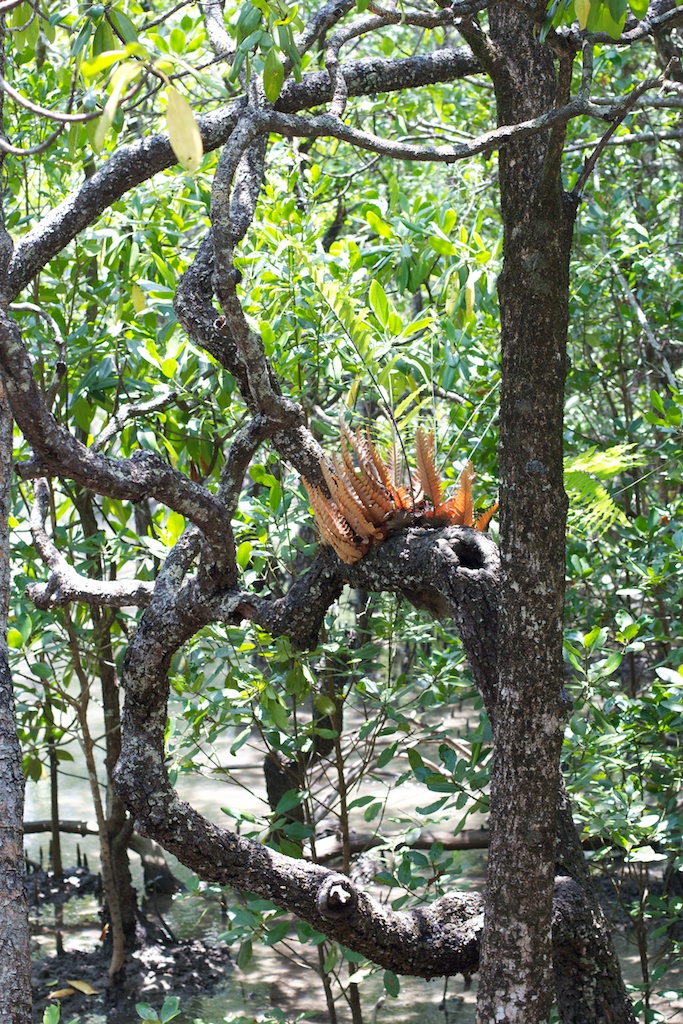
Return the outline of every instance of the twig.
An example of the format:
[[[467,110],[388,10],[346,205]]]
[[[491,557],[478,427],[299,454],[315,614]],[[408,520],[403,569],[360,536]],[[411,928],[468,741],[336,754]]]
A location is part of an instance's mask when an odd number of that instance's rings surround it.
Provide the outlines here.
[[[145,402],[133,403],[122,406],[110,419],[102,431],[90,446],[92,451],[99,451],[108,443],[110,439],[118,433],[129,420],[165,409],[169,405],[177,399],[177,392],[170,391]]]
[[[81,114],[75,114],[55,112],[41,106],[26,98],[10,85],[4,78],[0,75],[0,88],[12,99],[23,107],[36,115],[66,124],[75,122],[80,123],[88,121],[101,116],[101,111],[97,110],[89,113]]]
[[[9,143],[4,139],[0,137],[0,152],[21,157],[36,155],[46,151],[63,132],[66,127],[66,123],[62,123],[44,142],[33,147],[23,148],[15,146]]]
[[[666,79],[672,63],[677,62],[677,58],[672,58],[663,74],[655,78],[647,79],[634,88],[621,104],[610,114],[613,119],[612,123],[598,143],[593,152],[585,161],[583,170],[579,177],[571,194],[576,200],[580,199],[582,191],[600,156],[618,127],[632,109],[639,98],[647,91],[663,84]]]
[[[12,303],[11,308],[12,312],[19,311],[28,311],[40,316],[46,320],[53,334],[58,347],[58,356],[54,366],[53,378],[45,395],[45,403],[48,409],[51,410],[67,368],[66,359],[66,344],[58,324],[50,314],[39,305],[28,302]]]

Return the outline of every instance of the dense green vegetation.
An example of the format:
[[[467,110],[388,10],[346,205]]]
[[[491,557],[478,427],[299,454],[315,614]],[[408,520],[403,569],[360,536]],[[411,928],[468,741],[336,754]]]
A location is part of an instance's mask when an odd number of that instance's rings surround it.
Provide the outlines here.
[[[569,497],[565,684],[575,703],[566,728],[563,770],[596,877],[609,879],[616,921],[641,956],[635,1008],[645,1022],[667,1019],[662,1007],[682,981],[669,979],[683,936],[681,749],[683,727],[682,420],[683,312],[680,107],[641,103],[620,124],[588,180],[574,238],[565,432],[565,484]],[[377,446],[412,465],[415,427],[433,430],[443,478],[452,486],[468,458],[476,465],[475,502],[483,510],[496,499],[499,367],[496,283],[502,257],[496,161],[487,155],[449,166],[395,161],[328,139],[273,138],[255,219],[236,253],[240,298],[285,393],[304,407],[307,424],[329,454],[339,450],[339,415],[353,428],[369,425]],[[393,595],[348,590],[328,614],[319,647],[303,653],[254,625],[207,625],[174,658],[167,752],[172,775],[229,773],[231,757],[271,751],[302,772],[271,806],[254,801],[255,813],[226,806],[227,825],[296,857],[314,850],[324,820],[340,833],[343,869],[351,869],[353,830],[371,832],[381,840],[371,872],[381,898],[396,909],[429,901],[460,883],[462,856],[442,839],[460,834],[487,813],[491,731],[455,632]],[[44,267],[11,307],[55,416],[83,441],[124,459],[144,448],[215,492],[228,448],[248,416],[233,376],[183,331],[174,312],[174,295],[207,226],[218,153],[208,152],[197,169],[171,166],[115,200]],[[240,94],[238,60],[230,74],[213,57],[200,7],[181,6],[170,14],[131,2],[118,6],[16,5],[7,18],[5,79],[35,106],[32,110],[5,94],[6,129],[13,147],[39,151],[5,159],[5,224],[16,243],[109,158],[164,127],[169,79],[199,118]],[[10,518],[14,580],[8,638],[26,775],[47,787],[51,768],[68,762],[74,736],[90,751],[103,745],[99,705],[109,699],[140,612],[136,608],[36,607],[36,584],[46,580],[44,557],[28,524],[34,501],[31,480],[17,479]],[[186,526],[183,516],[153,499],[134,502],[87,491],[68,479],[51,478],[47,500],[48,532],[57,548],[84,577],[152,581]],[[301,478],[275,451],[263,446],[251,463],[234,518],[236,556],[246,590],[279,595],[301,574],[319,545]],[[472,80],[353,100],[354,123],[382,137],[449,144],[496,127],[489,93]],[[328,1008],[347,998],[358,1021],[355,989],[372,970],[363,957],[267,902],[229,894],[226,936],[245,970],[257,943],[298,952],[319,972]],[[227,29],[251,75],[263,73],[268,100],[276,100],[283,66],[307,12],[280,3],[226,6]],[[624,95],[661,70],[653,50],[623,48],[605,36],[594,44],[594,102]],[[410,56],[417,41],[414,26],[395,25],[359,39],[352,56]],[[570,190],[605,127],[582,118],[569,124],[564,183]],[[70,123],[46,146],[55,125],[37,107],[64,112],[75,92],[74,112],[103,115]],[[627,7],[612,3],[588,29],[618,35]],[[426,50],[459,43],[454,27],[438,27],[422,33]],[[556,24],[586,17],[577,3],[551,7]],[[113,811],[106,792],[112,749],[99,779],[102,820]],[[387,969],[382,978],[388,997],[399,995],[400,979]],[[427,850],[414,845],[423,829],[440,834]],[[15,460],[30,458],[30,449],[17,430]],[[415,806],[406,809],[403,786],[419,787]],[[317,67],[317,50],[299,61],[302,72]],[[470,729],[453,737],[463,708]]]

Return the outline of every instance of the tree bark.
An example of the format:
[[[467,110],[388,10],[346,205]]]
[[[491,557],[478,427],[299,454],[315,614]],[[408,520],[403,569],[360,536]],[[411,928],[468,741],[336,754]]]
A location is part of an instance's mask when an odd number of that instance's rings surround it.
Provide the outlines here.
[[[24,780],[21,749],[17,732],[13,691],[8,659],[7,634],[10,577],[8,521],[12,459],[12,418],[4,391],[0,387],[0,1024],[30,1024],[32,1007],[31,994],[30,947],[23,838]]]
[[[551,133],[516,142],[502,149],[499,156],[501,207],[504,229],[503,266],[498,285],[501,324],[500,493],[501,592],[497,702],[494,716],[487,901],[478,1002],[479,1024],[545,1024],[553,1001],[551,930],[560,754],[566,709],[561,700],[566,500],[563,488],[563,416],[570,251],[575,208],[563,196],[560,174],[561,147],[554,153]],[[500,5],[490,12],[491,37],[497,52],[494,74],[499,123],[508,124],[547,112],[555,102],[556,79],[552,52],[536,43],[528,17],[510,5]]]
[[[560,128],[506,145],[499,154],[501,208],[504,233],[503,266],[498,285],[501,318],[500,509],[501,576],[497,690],[493,718],[494,750],[491,781],[490,836],[485,924],[482,943],[478,1008],[478,1024],[545,1024],[554,999],[555,983],[563,1022],[633,1021],[633,1015],[565,799],[561,810],[559,851],[573,870],[564,882],[555,879],[559,761],[568,701],[562,695],[566,501],[563,486],[563,417],[569,299],[569,267],[576,202],[563,191],[560,169],[565,130]],[[511,124],[545,113],[562,102],[570,66],[560,67],[559,82],[552,52],[537,42],[529,15],[513,5],[501,4],[490,10],[491,51],[486,52],[474,33],[470,35],[494,81],[499,124]],[[562,946],[560,922],[567,919],[569,906],[576,914],[569,947]],[[582,926],[593,935],[589,945],[580,940]]]

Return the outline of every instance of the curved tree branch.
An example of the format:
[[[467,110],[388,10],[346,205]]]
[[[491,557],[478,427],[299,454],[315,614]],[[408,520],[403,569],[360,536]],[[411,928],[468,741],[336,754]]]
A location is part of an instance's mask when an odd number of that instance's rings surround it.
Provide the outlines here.
[[[49,505],[49,492],[46,479],[37,479],[34,485],[35,498],[30,518],[31,532],[36,550],[50,570],[48,582],[28,584],[27,594],[37,607],[44,610],[48,608],[62,606],[77,601],[85,604],[111,607],[146,606],[151,600],[153,589],[152,582],[133,580],[104,581],[81,575],[69,565],[48,535],[45,526]]]
[[[50,213],[17,244],[10,266],[5,292],[7,301],[12,301],[43,266],[126,192],[177,162],[166,133],[159,133],[118,149],[94,175]],[[438,82],[449,82],[477,71],[479,66],[466,50],[448,48],[431,54],[399,59],[365,59],[341,64],[349,95],[356,96],[414,88]],[[300,83],[289,80],[285,82],[277,107],[284,111],[294,111],[319,105],[328,101],[333,93],[327,72],[312,72],[304,75]],[[247,100],[242,98],[197,119],[205,152],[211,152],[226,143]]]
[[[128,648],[124,668],[126,698],[122,754],[116,773],[117,783],[136,819],[139,830],[158,841],[206,879],[265,897],[287,908],[329,936],[351,946],[378,963],[400,973],[429,977],[476,970],[482,903],[478,895],[451,894],[422,909],[394,912],[380,905],[343,876],[316,865],[292,859],[210,823],[177,797],[169,782],[163,755],[169,666],[174,652],[208,621],[240,619],[246,611],[263,624],[285,630],[299,641],[315,642],[313,630],[296,629],[302,615],[319,618],[336,597],[350,571],[350,582],[405,593],[413,599],[451,613],[464,625],[463,635],[468,651],[495,638],[495,609],[489,597],[497,575],[497,551],[491,540],[463,527],[440,530],[414,529],[397,533],[354,567],[344,566],[330,551],[323,551],[303,582],[295,583],[287,599],[270,604],[253,600],[248,608],[244,595],[234,592],[207,602],[196,579],[158,588]],[[487,658],[482,650],[472,658],[483,673]],[[312,600],[317,600],[319,612],[311,609]]]
[[[32,366],[17,324],[0,308],[0,368],[16,421],[33,449],[37,458],[19,466],[17,471],[25,478],[51,475],[68,477],[88,488],[113,497],[135,501],[148,497],[156,498],[200,527],[208,539],[220,549],[225,532],[230,530],[230,518],[214,495],[163,461],[156,453],[146,450],[137,451],[130,459],[114,459],[90,450],[58,423],[48,409],[34,379]]]

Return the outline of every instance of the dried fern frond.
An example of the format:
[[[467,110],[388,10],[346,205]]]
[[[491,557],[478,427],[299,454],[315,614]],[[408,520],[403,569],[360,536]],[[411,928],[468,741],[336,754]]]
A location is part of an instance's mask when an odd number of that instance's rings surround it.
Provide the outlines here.
[[[434,435],[417,428],[415,440],[417,470],[408,487],[401,484],[390,468],[378,454],[368,432],[352,434],[342,421],[340,425],[341,441],[341,457],[332,456],[331,467],[321,459],[321,471],[329,492],[329,497],[319,488],[304,481],[322,540],[332,546],[343,562],[353,565],[372,547],[382,542],[389,531],[405,527],[417,522],[432,526],[461,525],[484,531],[499,505],[494,505],[474,520],[472,485],[474,474],[472,463],[468,461],[459,478],[456,492],[444,502],[442,482],[434,462]]]
[[[449,522],[455,525],[473,526],[472,482],[474,478],[474,471],[472,463],[468,461],[461,474],[458,481],[458,490],[441,506],[441,512],[446,514]]]
[[[352,530],[343,515],[335,505],[316,487],[304,480],[304,485],[307,491],[310,503],[314,511],[316,523],[323,541],[331,546],[345,564],[353,564],[360,559],[367,550],[369,545],[357,542]]]
[[[368,517],[374,525],[380,525],[395,508],[390,495],[378,477],[374,464],[367,449],[358,444],[356,440],[343,425],[342,430],[342,455],[345,483],[352,488],[365,508]],[[353,464],[352,451],[359,465],[359,472]]]
[[[375,528],[366,516],[364,506],[355,493],[346,485],[339,475],[339,464],[335,458],[333,462],[335,473],[331,472],[321,459],[320,466],[333,502],[345,518],[354,535],[368,541],[375,533]]]
[[[499,503],[496,502],[478,517],[474,524],[474,528],[482,532],[485,531],[491,519],[499,507]]]
[[[434,514],[438,514],[442,504],[442,484],[434,462],[434,435],[431,431],[427,436],[418,426],[415,436],[415,443],[417,474],[421,489],[425,497],[429,498],[432,505]]]

